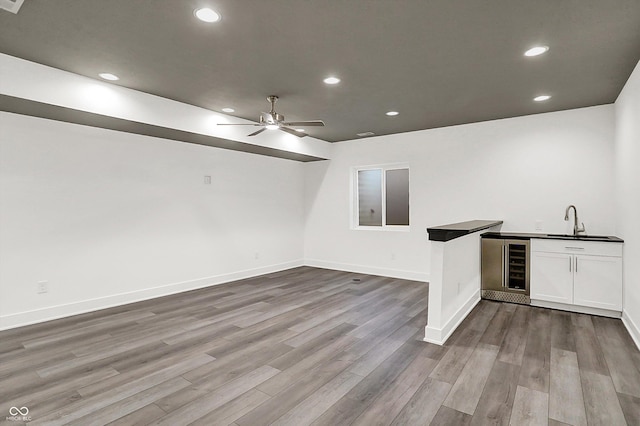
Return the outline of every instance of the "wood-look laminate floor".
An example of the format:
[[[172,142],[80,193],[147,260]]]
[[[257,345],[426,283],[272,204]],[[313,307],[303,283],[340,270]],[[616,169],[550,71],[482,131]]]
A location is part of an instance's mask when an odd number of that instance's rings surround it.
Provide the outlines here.
[[[496,424],[531,425],[640,425],[640,354],[619,320],[488,301],[482,301],[443,347],[421,341],[426,321],[428,286],[423,283],[304,267],[269,275],[12,330],[0,332],[0,423],[20,424],[6,419],[11,407],[28,407],[32,425],[76,424],[81,425],[195,424],[206,425],[457,425]]]

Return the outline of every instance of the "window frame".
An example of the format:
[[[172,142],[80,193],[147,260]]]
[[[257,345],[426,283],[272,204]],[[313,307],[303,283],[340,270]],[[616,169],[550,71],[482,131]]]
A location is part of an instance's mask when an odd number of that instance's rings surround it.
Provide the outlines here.
[[[351,229],[354,230],[379,231],[386,231],[409,232],[411,225],[411,171],[408,163],[394,163],[390,164],[381,164],[362,166],[356,166],[351,168],[350,181]],[[382,226],[368,225],[359,225],[359,202],[358,179],[358,172],[365,170],[382,170],[381,187],[380,189],[382,198]],[[400,170],[407,169],[409,177],[409,225],[386,225],[386,172],[389,170]]]

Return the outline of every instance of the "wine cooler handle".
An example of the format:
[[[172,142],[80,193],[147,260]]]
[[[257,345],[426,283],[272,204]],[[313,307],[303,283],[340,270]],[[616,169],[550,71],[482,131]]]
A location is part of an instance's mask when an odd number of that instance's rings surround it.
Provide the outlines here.
[[[507,285],[507,276],[509,265],[508,267],[507,260],[507,245],[503,243],[502,252],[502,263],[503,267],[502,274],[502,287],[506,287]]]

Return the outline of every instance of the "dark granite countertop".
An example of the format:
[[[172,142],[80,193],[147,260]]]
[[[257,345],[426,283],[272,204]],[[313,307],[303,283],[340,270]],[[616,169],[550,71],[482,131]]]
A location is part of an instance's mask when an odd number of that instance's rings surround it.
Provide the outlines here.
[[[612,242],[623,243],[625,240],[615,236],[590,235],[580,235],[576,236],[563,234],[526,233],[500,232],[487,232],[482,235],[483,238],[504,239],[552,239],[561,240],[584,241]]]
[[[490,228],[494,226],[501,225],[504,221],[488,220],[473,220],[469,221],[456,223],[427,228],[427,231],[429,235],[429,240],[445,242],[479,231]]]

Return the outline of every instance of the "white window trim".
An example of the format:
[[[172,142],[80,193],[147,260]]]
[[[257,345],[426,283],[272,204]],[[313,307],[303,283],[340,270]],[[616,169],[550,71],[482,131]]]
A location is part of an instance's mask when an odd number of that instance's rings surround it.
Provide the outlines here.
[[[390,164],[381,164],[362,166],[356,166],[351,168],[350,179],[350,226],[351,230],[362,231],[402,232],[409,232],[411,225],[411,171],[408,163],[394,163]],[[372,170],[379,169],[383,171],[381,181],[382,203],[382,226],[376,226],[358,225],[359,204],[357,183],[358,172],[362,170]],[[400,169],[405,169],[409,170],[409,198],[410,202],[409,209],[409,225],[386,225],[386,195],[385,191],[386,175],[386,170],[397,170]]]

